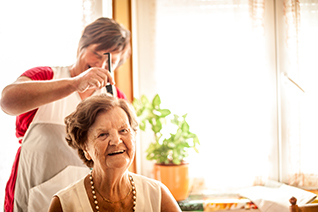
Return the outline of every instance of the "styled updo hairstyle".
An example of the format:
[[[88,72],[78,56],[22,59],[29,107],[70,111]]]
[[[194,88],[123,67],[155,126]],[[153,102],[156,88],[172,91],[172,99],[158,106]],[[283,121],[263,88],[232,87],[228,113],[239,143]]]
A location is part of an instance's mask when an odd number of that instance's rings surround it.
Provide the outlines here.
[[[99,113],[109,111],[114,108],[118,107],[124,110],[127,115],[131,129],[136,133],[138,128],[138,124],[135,112],[131,105],[127,101],[123,99],[119,99],[108,94],[101,94],[89,97],[84,100],[77,106],[76,110],[65,118],[64,121],[66,125],[66,140],[69,145],[75,149],[77,149],[79,157],[81,158],[88,167],[92,168],[95,163],[91,160],[87,160],[84,154],[84,150],[87,144],[87,136],[89,128],[93,125]]]

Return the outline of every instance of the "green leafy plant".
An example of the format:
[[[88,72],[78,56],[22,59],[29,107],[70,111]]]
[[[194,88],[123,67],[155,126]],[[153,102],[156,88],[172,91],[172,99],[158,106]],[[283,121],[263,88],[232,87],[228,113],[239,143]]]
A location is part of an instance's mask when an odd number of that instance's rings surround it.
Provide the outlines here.
[[[199,151],[195,146],[200,144],[197,135],[191,132],[189,125],[186,120],[187,113],[180,117],[176,114],[172,115],[170,109],[161,109],[161,100],[158,94],[150,102],[145,95],[142,95],[140,99],[134,99],[133,103],[136,113],[140,120],[140,124],[139,126],[141,130],[145,131],[149,123],[152,130],[156,141],[151,143],[147,150],[147,160],[155,160],[157,164],[181,164],[188,155],[188,149],[193,148],[197,152]],[[172,126],[168,127],[169,121],[175,127],[172,127],[174,130],[169,136],[165,137],[163,131],[167,128],[171,129]],[[167,119],[172,116],[174,118]]]

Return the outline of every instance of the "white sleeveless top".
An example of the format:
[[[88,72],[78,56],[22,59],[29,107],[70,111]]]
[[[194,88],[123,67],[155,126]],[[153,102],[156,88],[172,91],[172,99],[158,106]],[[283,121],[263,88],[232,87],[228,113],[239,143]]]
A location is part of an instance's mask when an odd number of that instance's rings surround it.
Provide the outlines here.
[[[161,212],[161,188],[160,186],[161,182],[139,175],[133,173],[129,173],[133,178],[135,183],[136,189],[136,212]],[[94,212],[90,204],[84,184],[84,177],[80,180],[57,193],[56,196],[58,196],[60,200],[63,212]]]
[[[22,142],[15,189],[14,204],[14,212],[34,212],[47,212],[49,205],[54,194],[61,189],[78,180],[89,173],[89,169],[79,157],[77,151],[70,147],[67,143],[65,139],[66,134],[65,129],[64,118],[75,110],[76,106],[81,102],[81,98],[76,91],[70,95],[60,100],[41,106],[36,113],[33,120],[28,129],[24,137]],[[54,74],[53,79],[70,78],[70,72],[68,67],[52,67]],[[95,92],[94,95],[107,92],[105,88]]]

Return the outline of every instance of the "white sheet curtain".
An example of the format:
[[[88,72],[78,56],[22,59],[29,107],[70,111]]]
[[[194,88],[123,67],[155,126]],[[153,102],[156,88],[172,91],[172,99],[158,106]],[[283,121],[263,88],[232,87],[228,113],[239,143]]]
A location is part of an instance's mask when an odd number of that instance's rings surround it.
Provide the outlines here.
[[[94,21],[95,13],[94,8],[95,0],[82,0],[82,28],[83,28],[87,25],[93,21]]]
[[[275,86],[276,82],[276,73],[266,59],[271,57],[267,50],[269,46],[265,39],[265,1],[237,0],[208,1],[194,0],[157,0],[145,1],[136,1],[138,38],[141,48],[139,48],[139,72],[140,94],[146,94],[150,99],[158,92],[162,99],[162,106],[171,109],[173,113],[181,115],[187,113],[191,131],[195,132],[199,137],[201,144],[199,148],[200,154],[192,153],[188,159],[191,165],[191,176],[204,179],[206,187],[221,191],[227,191],[261,182],[273,174],[271,161],[275,161],[277,137],[275,122],[277,114]],[[142,159],[141,173],[151,176],[152,165]],[[151,139],[141,137],[141,152],[143,153]],[[144,53],[142,46],[147,47]]]
[[[269,123],[274,111],[268,110],[261,114],[265,108],[272,108],[271,89],[267,89],[271,84],[271,75],[266,72],[264,57],[265,52],[263,28],[264,24],[264,4],[260,1],[245,1],[177,1],[173,3],[169,1],[157,1],[156,41],[163,44],[156,47],[156,63],[155,70],[158,82],[158,91],[162,96],[166,106],[179,114],[189,113],[188,119],[193,131],[197,133],[202,144],[199,155],[192,153],[190,159],[193,177],[204,177],[206,187],[220,190],[227,190],[242,186],[251,185],[257,180],[268,177],[269,171],[268,167],[270,131],[271,131]]]
[[[283,134],[284,141],[283,158],[283,165],[282,169],[284,182],[295,186],[307,188],[317,188],[318,184],[318,170],[315,162],[318,146],[318,138],[317,134],[318,126],[318,86],[317,82],[318,76],[318,66],[317,62],[318,48],[318,2],[311,0],[285,0],[284,5],[284,13],[286,24],[286,47],[289,53],[286,59],[287,67],[284,71],[286,75],[305,91],[301,90],[287,79],[283,86],[283,93],[286,97],[286,101],[282,108],[283,112],[283,121],[285,125],[285,130]]]
[[[317,186],[318,171],[315,167],[315,155],[318,145],[317,137],[318,121],[317,81],[318,75],[317,54],[318,2],[311,0],[215,0],[211,1],[201,0],[135,0],[138,53],[139,87],[138,92],[152,98],[156,92],[160,94],[163,106],[178,114],[188,113],[188,121],[193,132],[197,133],[201,142],[200,154],[192,153],[189,159],[192,177],[204,178],[206,188],[227,192],[234,189],[250,185],[261,184],[268,179],[280,181],[293,185],[303,187]],[[152,137],[141,134],[141,174],[152,176],[152,163],[145,160],[145,151]]]

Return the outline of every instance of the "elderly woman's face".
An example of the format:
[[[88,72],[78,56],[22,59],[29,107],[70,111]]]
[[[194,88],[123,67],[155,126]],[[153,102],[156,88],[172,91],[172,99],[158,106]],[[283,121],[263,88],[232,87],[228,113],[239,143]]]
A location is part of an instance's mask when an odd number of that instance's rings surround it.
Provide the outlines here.
[[[128,168],[132,161],[134,157],[135,149],[135,132],[131,129],[128,118],[124,110],[119,107],[115,107],[109,111],[100,113],[97,117],[94,123],[90,128],[88,132],[88,138],[86,151],[85,155],[88,160],[92,159],[94,162],[94,169],[98,166],[102,168]]]

